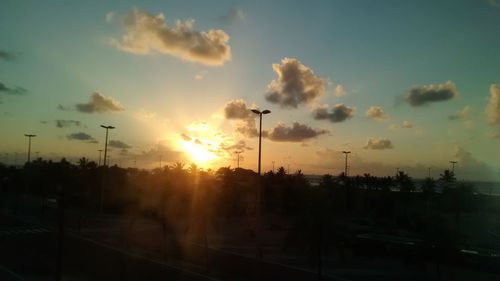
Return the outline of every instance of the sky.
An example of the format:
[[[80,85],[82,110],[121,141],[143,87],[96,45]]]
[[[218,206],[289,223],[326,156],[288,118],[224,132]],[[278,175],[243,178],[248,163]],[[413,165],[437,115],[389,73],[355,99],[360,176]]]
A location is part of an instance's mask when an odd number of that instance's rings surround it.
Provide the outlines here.
[[[393,175],[398,168],[418,179],[430,175],[436,178],[456,160],[455,171],[459,179],[500,181],[500,35],[500,1],[491,0],[437,1],[172,1],[6,1],[0,8],[0,160],[12,164],[26,162],[28,141],[24,134],[37,134],[32,140],[32,157],[58,160],[64,157],[74,162],[83,157],[98,162],[100,149],[104,149],[105,131],[100,125],[111,125],[108,144],[109,163],[127,167],[152,168],[177,162],[194,163],[205,170],[226,166],[236,167],[239,151],[241,167],[257,170],[259,117],[250,109],[271,110],[270,114],[262,115],[262,166],[265,171],[282,166],[294,173],[298,169],[307,174],[338,174],[344,170],[344,151],[351,151],[348,157],[349,174]]]

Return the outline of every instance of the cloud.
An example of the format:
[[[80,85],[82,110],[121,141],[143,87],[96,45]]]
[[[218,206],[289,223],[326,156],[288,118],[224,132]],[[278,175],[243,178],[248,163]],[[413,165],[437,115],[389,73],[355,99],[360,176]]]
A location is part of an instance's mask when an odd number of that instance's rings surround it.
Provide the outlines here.
[[[498,84],[492,84],[490,87],[490,95],[488,100],[488,104],[486,108],[486,112],[489,123],[493,125],[500,125],[500,85]]]
[[[237,22],[242,22],[246,20],[246,15],[241,9],[237,8],[232,8],[227,14],[219,16],[217,19],[220,22],[227,25],[233,24]]]
[[[277,142],[300,142],[309,140],[328,133],[328,131],[323,129],[315,129],[303,124],[297,123],[299,122],[294,122],[291,128],[285,125],[280,123],[269,132],[266,136],[271,140]]]
[[[208,73],[207,71],[201,71],[199,72],[195,75],[195,79],[198,80],[203,80]]]
[[[367,142],[363,147],[365,149],[377,150],[392,149],[393,147],[392,142],[388,139],[383,139],[385,138],[379,139],[369,138]]]
[[[414,128],[414,124],[412,122],[405,120],[404,120],[402,124],[402,125],[395,124],[391,124],[388,128],[394,130],[402,128],[405,129],[409,129]]]
[[[176,21],[175,26],[169,26],[166,21],[165,16],[161,13],[156,16],[140,10],[134,9],[124,16],[121,21],[123,29],[125,33],[121,39],[110,39],[110,43],[122,51],[137,54],[148,54],[154,51],[165,54],[171,55],[182,59],[207,65],[220,66],[231,59],[231,48],[227,43],[230,37],[223,30],[213,29],[206,31],[198,31],[194,30],[194,20]]]
[[[57,119],[59,120],[54,120],[53,122],[57,128],[62,128],[73,127],[81,127],[82,125],[80,121],[74,120],[63,120]],[[42,124],[46,124],[49,123],[48,121],[41,121]],[[49,121],[51,122],[53,121]]]
[[[488,4],[489,4],[494,7],[496,7],[494,8],[500,7],[500,1],[498,0],[487,0]]]
[[[16,87],[12,88],[7,86],[1,82],[0,83],[0,93],[2,92],[8,95],[23,95],[27,93],[28,91],[24,88],[20,87]]]
[[[496,140],[500,140],[500,132],[490,132],[488,135],[489,138]]]
[[[342,122],[353,117],[354,116],[355,108],[347,106],[343,104],[337,104],[330,109],[332,110],[328,110],[328,105],[318,107],[313,111],[313,115],[314,119],[319,120],[328,120],[333,123]]]
[[[345,96],[346,92],[344,86],[340,84],[335,85],[334,94],[336,97],[340,97]]]
[[[167,140],[160,141],[150,149],[145,150],[138,154],[134,155],[128,154],[139,160],[141,160],[155,163],[154,166],[158,163],[160,156],[162,157],[162,160],[168,163],[173,163],[177,162],[188,163],[189,159],[183,152],[174,150],[169,145]]]
[[[136,118],[142,121],[149,121],[156,118],[157,116],[158,115],[154,112],[148,111],[144,109],[140,109],[135,115]]]
[[[248,137],[254,137],[258,136],[258,131],[256,127],[256,122],[255,120],[256,114],[251,111],[244,100],[236,100],[230,101],[225,105],[223,110],[225,118],[229,120],[239,120],[237,126],[236,131],[241,134]]]
[[[123,111],[124,109],[122,105],[117,101],[110,97],[107,97],[98,92],[94,92],[91,97],[89,103],[80,104],[76,104],[76,109],[80,112],[86,113],[90,113],[99,112],[97,113],[112,112]]]
[[[182,137],[184,141],[192,141],[192,138],[186,134],[182,133],[181,136]]]
[[[429,103],[449,100],[454,98],[458,96],[458,92],[454,83],[448,80],[445,84],[432,84],[426,85],[416,86],[410,89],[406,96],[406,101],[412,106],[416,107],[425,105]]]
[[[127,150],[133,147],[121,141],[117,140],[111,140],[108,142],[108,146],[114,148],[120,149],[122,154],[125,154],[129,151]]]
[[[6,61],[12,61],[16,59],[16,55],[15,55],[12,53],[2,50],[0,50],[0,59],[2,59]]]
[[[73,133],[66,136],[68,140],[78,140],[85,141],[89,143],[98,143],[98,141],[96,140],[90,135],[83,132],[79,132],[77,133]]]
[[[389,119],[389,117],[383,110],[380,106],[371,106],[366,112],[366,116],[375,120],[380,121],[385,121]]]
[[[229,144],[221,143],[220,145],[220,149],[231,152],[234,151],[240,151],[253,150],[253,148],[248,146],[244,140],[239,140],[238,142],[228,145]]]
[[[469,114],[471,110],[469,106],[465,106],[465,107],[459,110],[455,113],[448,116],[448,120],[454,121],[455,120],[468,120],[469,118]]]
[[[57,109],[63,111],[71,111],[71,108],[67,106],[64,106],[60,104],[58,104]]]
[[[302,64],[299,60],[292,58],[283,58],[280,64],[273,64],[273,69],[276,73],[278,77],[268,85],[268,91],[266,95],[266,100],[272,103],[277,104],[284,108],[296,108],[302,104],[310,104],[317,100],[320,97],[324,95],[326,87],[326,80],[315,75],[312,69]]]
[[[471,152],[467,151],[460,145],[455,145],[453,155],[452,153],[452,158],[458,162],[455,167],[455,172],[458,178],[464,178],[480,180],[485,180],[492,179],[494,174],[489,166],[485,163],[477,159],[473,156]]]

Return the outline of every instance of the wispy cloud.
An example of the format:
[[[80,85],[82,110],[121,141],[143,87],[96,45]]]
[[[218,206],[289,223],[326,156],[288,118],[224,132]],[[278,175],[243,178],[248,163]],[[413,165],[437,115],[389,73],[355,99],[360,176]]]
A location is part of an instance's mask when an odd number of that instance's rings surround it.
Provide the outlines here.
[[[493,125],[500,125],[500,85],[498,84],[492,84],[490,87],[490,95],[488,101],[487,108],[486,106],[486,111],[489,123]]]
[[[27,93],[28,92],[25,88],[19,87],[9,87],[4,84],[1,81],[0,83],[0,93],[3,93],[9,95],[23,95]]]
[[[392,143],[389,139],[382,138],[380,139],[370,138],[366,141],[368,142],[363,146],[364,149],[379,150],[391,149],[393,148],[393,144]]]
[[[329,109],[327,105],[321,106],[317,108],[313,111],[313,115],[314,119],[319,120],[328,120],[333,123],[337,123],[345,121],[353,117],[354,116],[355,108],[347,106],[343,104],[337,104],[330,109]]]
[[[77,140],[84,141],[90,143],[98,143],[98,141],[96,140],[90,135],[86,133],[82,132],[76,132],[78,133],[73,133],[66,136],[68,140]]]
[[[315,75],[312,69],[304,65],[298,60],[294,58],[283,58],[280,64],[273,64],[273,69],[278,77],[268,85],[268,91],[266,95],[266,100],[274,104],[278,104],[283,108],[296,108],[300,105],[305,104],[310,104],[317,100],[320,97],[324,95],[326,87],[326,80]]]
[[[85,113],[91,113],[98,112],[96,113],[114,112],[123,111],[124,109],[122,105],[117,101],[111,97],[107,97],[98,92],[94,92],[91,96],[90,102],[81,104],[76,104],[77,111]]]
[[[454,83],[450,81],[445,82],[447,83],[439,84],[433,84],[417,86],[414,87],[409,90],[406,96],[406,101],[412,106],[417,107],[429,104],[430,103],[443,101],[450,100],[458,96],[458,92]]]
[[[135,54],[148,54],[154,51],[165,54],[171,55],[182,59],[207,65],[220,66],[231,59],[231,49],[228,43],[229,35],[222,30],[217,29],[213,29],[206,31],[198,31],[194,30],[194,20],[176,21],[175,26],[169,26],[166,21],[164,14],[153,15],[147,12],[135,9],[124,16],[121,21],[122,26],[125,34],[119,39],[110,38],[110,43],[119,49],[123,51]]]
[[[267,137],[271,140],[277,142],[300,142],[307,141],[311,139],[316,138],[321,135],[329,133],[329,130],[320,129],[316,129],[304,124],[301,124],[295,121],[292,126],[288,127],[284,124],[280,123],[275,127],[267,133]]]
[[[0,59],[1,59],[5,61],[12,61],[16,59],[16,55],[10,52],[4,50],[0,50]]]
[[[81,122],[77,120],[68,120],[56,119],[58,120],[48,121],[41,121],[42,125],[43,124],[53,123],[57,128],[79,127],[81,127],[83,126]]]
[[[391,124],[389,127],[389,129],[394,130],[402,128],[405,129],[409,129],[414,128],[414,124],[411,122],[406,120],[405,119],[401,125],[397,124]]]
[[[225,14],[218,17],[217,20],[222,23],[228,25],[236,23],[245,21],[247,17],[245,13],[239,8],[232,8],[229,12]]]

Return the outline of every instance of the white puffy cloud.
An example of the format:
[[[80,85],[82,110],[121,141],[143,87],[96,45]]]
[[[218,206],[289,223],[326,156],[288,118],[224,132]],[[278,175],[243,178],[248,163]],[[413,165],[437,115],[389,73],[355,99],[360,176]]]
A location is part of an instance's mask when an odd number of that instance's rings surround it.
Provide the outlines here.
[[[380,121],[385,121],[389,119],[389,117],[380,106],[371,106],[366,112],[366,116],[375,120]]]
[[[268,91],[266,95],[266,100],[272,103],[278,104],[284,108],[296,108],[300,105],[305,104],[310,104],[317,100],[320,97],[324,95],[326,87],[326,80],[315,75],[312,69],[304,65],[298,60],[294,58],[283,58],[280,64],[273,64],[273,69],[278,77],[268,85]]]
[[[175,25],[171,26],[167,24],[165,17],[162,13],[155,15],[136,9],[134,9],[123,17],[121,22],[125,34],[119,39],[111,39],[110,43],[119,49],[126,52],[137,54],[148,54],[153,51],[174,56],[182,59],[207,65],[220,66],[231,59],[231,49],[228,43],[229,35],[222,30],[216,29],[211,29],[207,31],[198,31],[194,30],[194,20],[176,21]]]

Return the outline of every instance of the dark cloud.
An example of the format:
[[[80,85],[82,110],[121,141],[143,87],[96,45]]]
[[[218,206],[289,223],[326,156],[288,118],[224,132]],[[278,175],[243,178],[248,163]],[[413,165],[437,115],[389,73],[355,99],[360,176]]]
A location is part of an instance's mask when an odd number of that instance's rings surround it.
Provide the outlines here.
[[[46,121],[41,121],[42,124],[54,123],[57,128],[77,127],[82,127],[82,123],[80,121],[74,120],[62,120],[58,119],[60,120]]]
[[[220,148],[220,149],[231,152],[234,151],[238,151],[253,150],[253,148],[248,146],[244,140],[240,140],[234,144],[228,145],[224,143],[221,143]]]
[[[66,106],[64,106],[60,104],[58,104],[57,109],[63,111],[71,111],[71,108]]]
[[[232,24],[239,22],[245,21],[246,17],[246,15],[241,9],[237,8],[232,8],[227,14],[219,16],[217,20],[223,24],[229,25]]]
[[[111,39],[111,44],[123,51],[136,54],[147,54],[153,51],[174,56],[186,60],[209,65],[222,65],[227,61],[231,59],[231,51],[230,47],[227,43],[230,37],[223,30],[213,29],[206,31],[198,31],[194,30],[194,20],[177,21],[175,26],[168,26],[164,14],[153,15],[146,12],[135,9],[124,16],[121,21],[123,29],[125,33],[120,40],[115,39]]]
[[[500,85],[498,84],[492,84],[490,87],[490,95],[488,100],[488,104],[486,108],[486,111],[489,123],[493,125],[500,125]]]
[[[297,123],[299,122],[294,122],[291,128],[283,124],[279,124],[270,131],[266,136],[271,140],[277,142],[300,142],[309,140],[328,133],[328,131],[323,129],[315,129],[303,124]]]
[[[366,116],[375,120],[380,121],[385,121],[389,119],[389,117],[380,106],[371,106],[366,112]]]
[[[329,111],[327,106],[322,106],[317,108],[313,111],[313,115],[314,119],[319,120],[328,120],[334,123],[342,122],[354,116],[355,108],[347,106],[343,104],[337,104]]]
[[[28,91],[24,88],[20,87],[16,87],[12,88],[7,86],[1,82],[0,83],[0,92],[2,92],[8,95],[23,95],[27,93]]]
[[[68,140],[78,140],[85,141],[91,143],[97,143],[97,141],[90,135],[83,132],[79,132],[77,133],[73,133],[66,136]]]
[[[110,97],[107,97],[98,92],[94,92],[91,97],[90,101],[88,103],[80,104],[76,104],[76,108],[79,112],[88,113],[92,113],[96,112],[100,113],[109,112],[116,112],[124,110],[123,106],[117,101]]]
[[[16,59],[16,55],[15,55],[12,53],[2,50],[0,50],[0,59],[2,59],[6,61],[12,61]]]
[[[392,149],[393,147],[392,142],[388,139],[377,139],[369,138],[367,142],[363,147],[364,149],[381,150],[388,149]]]
[[[108,146],[111,147],[121,149],[130,149],[131,147],[131,146],[121,141],[117,140],[111,140],[108,142]]]
[[[406,101],[412,106],[416,107],[425,105],[429,103],[449,100],[454,98],[458,96],[458,92],[453,82],[449,81],[443,84],[434,84],[418,86],[414,87],[410,89],[406,96]]]
[[[302,64],[299,60],[292,58],[283,58],[280,64],[273,64],[273,69],[276,73],[278,77],[268,85],[268,91],[266,95],[266,100],[272,103],[278,104],[284,108],[296,108],[302,104],[311,104],[320,97],[324,95],[326,87],[326,80],[315,75],[312,69]]]

